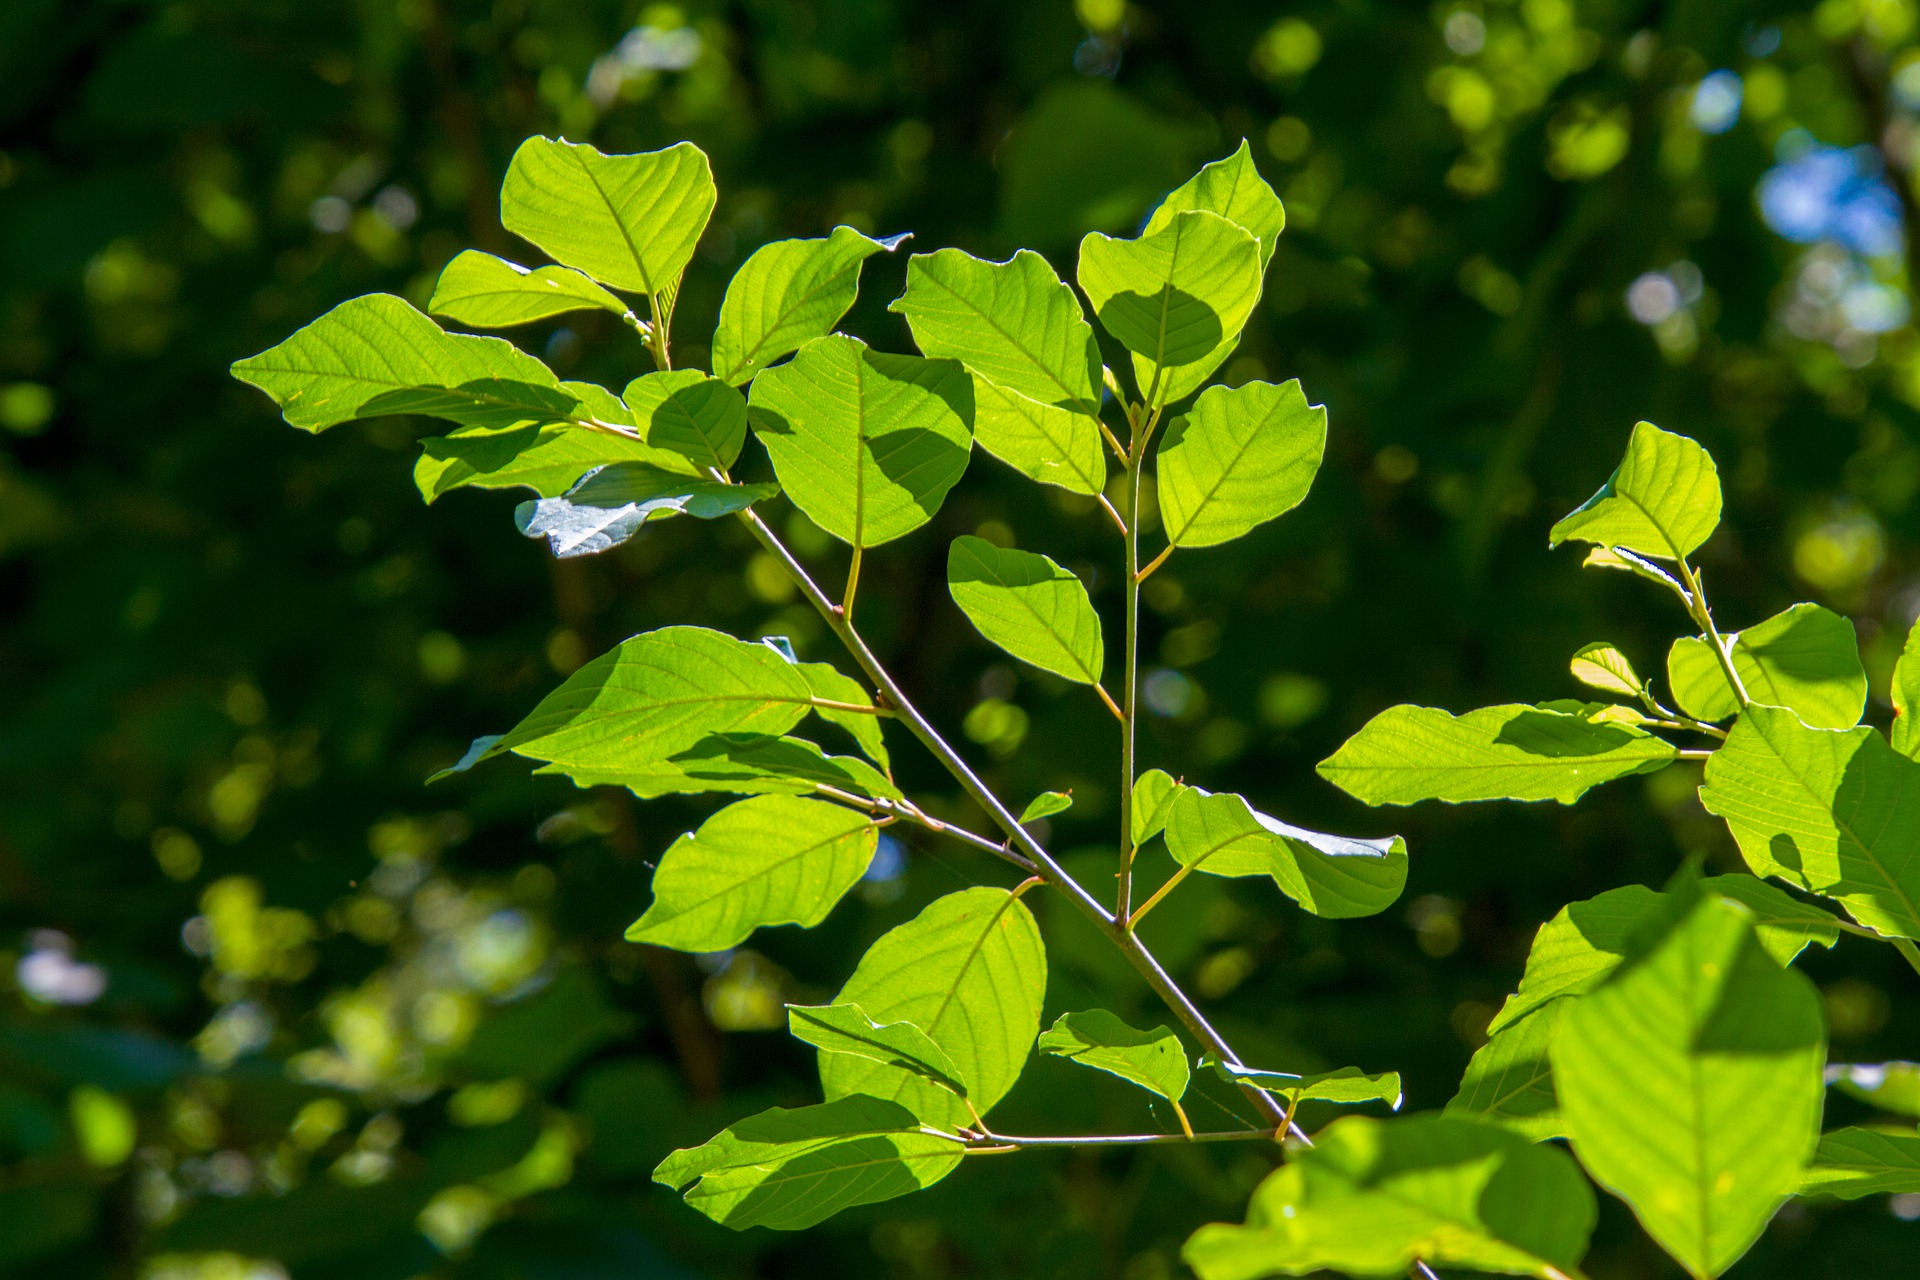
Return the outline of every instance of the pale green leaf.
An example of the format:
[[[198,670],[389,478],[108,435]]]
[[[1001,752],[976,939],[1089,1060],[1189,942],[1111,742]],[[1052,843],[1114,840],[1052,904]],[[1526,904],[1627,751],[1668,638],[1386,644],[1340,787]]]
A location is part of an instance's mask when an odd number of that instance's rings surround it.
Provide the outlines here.
[[[1920,1062],[1894,1061],[1868,1064],[1834,1064],[1825,1069],[1828,1084],[1882,1111],[1913,1117],[1920,1117]]]
[[[1132,353],[1135,377],[1143,402],[1156,408],[1177,401],[1200,387],[1233,349],[1261,291],[1260,243],[1248,232],[1214,213],[1195,210],[1177,213],[1166,226],[1134,240],[1118,240],[1093,231],[1081,243],[1078,279],[1104,329]]]
[[[684,1191],[687,1203],[717,1222],[739,1231],[756,1225],[791,1231],[809,1228],[847,1208],[886,1200],[933,1185],[957,1168],[965,1153],[960,1140],[927,1133],[913,1114],[895,1102],[856,1095],[798,1109],[774,1108],[733,1125],[701,1147],[673,1152],[654,1170],[654,1181]]]
[[[1598,989],[1570,1003],[1549,1046],[1554,1082],[1573,1147],[1589,1174],[1628,1203],[1649,1233],[1695,1277],[1718,1276],[1746,1251],[1781,1204],[1797,1187],[1815,1146],[1824,1097],[1825,1028],[1819,996],[1810,981],[1769,957],[1745,912],[1713,895],[1700,895],[1672,927]]]
[[[1181,1255],[1202,1280],[1253,1280],[1277,1274],[1304,1275],[1326,1269],[1357,1276],[1404,1277],[1416,1261],[1441,1266],[1562,1280],[1575,1277],[1598,1213],[1592,1193],[1566,1154],[1550,1146],[1536,1146],[1507,1129],[1462,1118],[1428,1115],[1386,1120],[1355,1116],[1336,1121],[1256,1188],[1244,1226],[1210,1224],[1190,1237]]]
[[[566,267],[549,266],[531,269],[471,248],[458,254],[442,271],[428,306],[429,312],[476,328],[502,328],[537,321],[576,310],[599,308],[623,317],[630,310],[625,303],[583,274]]]
[[[845,1054],[882,1063],[915,1073],[963,1098],[967,1091],[951,1058],[925,1032],[911,1022],[876,1023],[856,1004],[805,1006],[787,1005],[789,1030],[797,1038],[829,1054]]]
[[[633,415],[648,445],[686,459],[698,475],[706,476],[710,469],[727,470],[737,460],[747,434],[747,402],[737,389],[692,369],[654,372],[630,381],[621,397]]]
[[[663,471],[644,462],[622,462],[593,469],[559,498],[543,498],[522,503],[515,509],[515,524],[526,537],[545,537],[555,558],[569,558],[602,552],[626,542],[644,523],[681,514],[711,520],[736,513],[780,492],[775,484],[732,484]]]
[[[1708,759],[1700,799],[1705,808],[1726,820],[1749,866],[1759,876],[1773,876],[1841,903],[1858,922],[1889,936],[1920,937],[1920,765],[1893,750],[1875,729],[1826,730],[1807,728],[1788,710],[1754,704],[1740,716],[1724,745]]]
[[[1193,870],[1226,877],[1269,875],[1285,894],[1316,915],[1345,918],[1377,914],[1398,898],[1407,877],[1407,854],[1401,837],[1363,840],[1314,832],[1287,824],[1251,808],[1243,797],[1187,787],[1172,804],[1165,830],[1166,848],[1177,862]]]
[[[947,572],[950,595],[984,637],[1018,659],[1079,683],[1098,684],[1104,663],[1101,624],[1078,577],[1045,556],[998,546],[981,538],[963,534],[950,545]]]
[[[580,414],[580,397],[564,388],[547,367],[501,338],[450,334],[399,297],[375,293],[341,303],[275,347],[232,365],[233,376],[270,394],[290,424],[314,433],[357,418],[406,413],[444,418],[471,427],[572,421]]]
[[[1023,249],[1006,263],[985,262],[955,248],[915,255],[909,260],[906,291],[889,308],[905,316],[919,349],[927,356],[955,359],[987,381],[1039,403],[1071,410],[1091,423],[1101,404],[1100,358],[1094,336],[1073,293],[1039,254]]]
[[[1166,196],[1146,224],[1145,234],[1151,234],[1168,226],[1179,212],[1202,209],[1219,215],[1253,235],[1259,241],[1261,270],[1266,270],[1286,222],[1283,204],[1255,167],[1249,144],[1245,139],[1229,157],[1205,165],[1195,176]]]
[[[1581,647],[1570,661],[1570,673],[1582,683],[1594,688],[1628,697],[1639,697],[1645,692],[1645,685],[1625,655],[1612,645],[1602,641]]]
[[[1380,713],[1317,768],[1322,777],[1365,803],[1406,805],[1433,798],[1453,803],[1498,799],[1572,803],[1596,784],[1661,768],[1676,758],[1674,746],[1631,725],[1594,722],[1586,715],[1549,707],[1509,705],[1477,709],[1459,716],[1438,709],[1402,705]]]
[[[663,795],[717,792],[808,795],[825,785],[849,793],[897,799],[901,792],[883,775],[858,757],[826,755],[816,744],[802,739],[750,733],[715,733],[667,759],[619,767],[602,780],[584,769],[574,771],[574,779],[582,787],[604,783],[628,788],[645,800]],[[548,765],[535,773],[559,771]]]
[[[1136,848],[1164,829],[1173,803],[1186,788],[1162,769],[1148,769],[1135,780],[1132,790],[1131,820],[1132,824],[1132,842]]]
[[[1294,508],[1304,499],[1321,464],[1326,440],[1326,409],[1308,404],[1297,380],[1280,385],[1252,381],[1234,389],[1215,385],[1200,394],[1190,413],[1173,420],[1158,450],[1156,485],[1162,523],[1169,541],[1176,546],[1210,546],[1234,539]]]
[[[1022,824],[1054,816],[1070,809],[1073,803],[1071,794],[1051,791],[1039,793],[1023,810],[1018,820]]]
[[[1104,446],[1096,419],[1080,411],[1044,404],[975,376],[975,439],[988,452],[1030,478],[1090,496],[1098,495],[1105,487],[1107,472]]]
[[[706,156],[694,144],[683,142],[656,152],[607,156],[588,145],[532,136],[520,146],[510,163],[501,194],[501,218],[506,229],[533,243],[556,260],[614,288],[659,297],[672,294],[709,220],[717,196]]]
[[[546,498],[560,497],[590,470],[613,463],[636,462],[672,470],[678,460],[651,448],[641,440],[563,423],[527,423],[496,427],[484,426],[461,428],[447,435],[422,440],[422,455],[416,462],[413,478],[427,502],[461,487],[493,489],[525,487]]]
[[[1284,1098],[1292,1105],[1313,1101],[1347,1105],[1379,1101],[1397,1110],[1403,1100],[1400,1076],[1396,1073],[1368,1074],[1355,1067],[1344,1067],[1325,1072],[1300,1074],[1259,1070],[1226,1061],[1210,1050],[1202,1057],[1201,1064],[1230,1082],[1250,1084]]]
[[[1659,560],[1682,560],[1705,541],[1719,524],[1722,492],[1713,458],[1694,440],[1642,422],[1635,425],[1624,461],[1591,500],[1555,524],[1550,531],[1550,547],[1570,539],[1626,550]]]
[[[1816,728],[1845,729],[1859,724],[1869,686],[1852,622],[1818,605],[1802,602],[1746,630],[1722,637],[1730,644],[1734,667],[1751,700],[1791,709],[1805,723]],[[1738,712],[1738,703],[1707,638],[1682,636],[1670,649],[1667,666],[1668,682],[1681,711],[1703,721],[1723,721]]]
[[[826,662],[797,662],[794,667],[806,682],[815,699],[858,707],[873,706],[872,700],[860,683]],[[864,753],[884,769],[890,767],[890,757],[883,738],[881,717],[872,713],[816,705],[814,711],[823,719],[849,733]]]
[[[626,939],[691,952],[713,952],[735,947],[759,927],[793,923],[808,929],[820,923],[869,867],[877,846],[877,827],[870,816],[827,802],[786,795],[764,795],[741,800],[711,815],[697,831],[680,836],[662,855],[652,883],[654,901],[626,933]]]
[[[977,887],[938,898],[913,919],[882,936],[869,949],[832,1003],[856,1003],[876,1022],[913,1022],[950,1056],[974,1106],[983,1117],[1019,1077],[1037,1036],[1047,980],[1046,958],[1037,926],[1025,904],[999,888]],[[910,1071],[845,1055],[824,1055],[820,1063],[822,1084],[830,1099],[861,1093],[901,1102],[925,1123],[946,1128],[972,1119],[959,1098]]]
[[[927,523],[966,468],[971,444],[972,380],[957,362],[878,353],[852,338],[834,335],[808,342],[789,363],[767,370],[753,381],[750,401],[751,419],[788,497],[822,529],[853,546],[871,547],[901,536]]]
[[[1190,1080],[1190,1064],[1178,1036],[1164,1025],[1146,1032],[1132,1027],[1106,1009],[1064,1013],[1038,1040],[1039,1051],[1113,1074],[1176,1104],[1184,1097]]]
[[[1920,722],[1914,718],[1920,712],[1920,623],[1916,623],[1909,631],[1900,657],[1895,663],[1890,692],[1895,714],[1891,730],[1891,743],[1897,751],[1910,758],[1920,758]]]
[[[812,339],[828,334],[856,299],[862,263],[875,253],[896,249],[906,235],[875,239],[847,226],[836,226],[826,238],[776,240],[757,249],[734,275],[723,299],[713,339],[711,364],[718,379],[737,386]]]
[[[1852,1200],[1874,1194],[1920,1194],[1920,1135],[1855,1127],[1845,1128],[1822,1135],[1812,1164],[1807,1168],[1798,1191],[1803,1195],[1825,1195]]]
[[[1456,1094],[1446,1105],[1445,1114],[1475,1119],[1509,1128],[1535,1142],[1566,1136],[1567,1130],[1560,1116],[1549,1057],[1549,1047],[1560,1017],[1572,1002],[1561,999],[1552,1001],[1532,1015],[1494,1032],[1471,1058]]]
[[[1779,887],[1749,875],[1736,873],[1702,879],[1701,889],[1744,907],[1753,921],[1763,947],[1782,965],[1790,964],[1809,944],[1831,949],[1840,936],[1839,922],[1831,912],[1793,897]]]

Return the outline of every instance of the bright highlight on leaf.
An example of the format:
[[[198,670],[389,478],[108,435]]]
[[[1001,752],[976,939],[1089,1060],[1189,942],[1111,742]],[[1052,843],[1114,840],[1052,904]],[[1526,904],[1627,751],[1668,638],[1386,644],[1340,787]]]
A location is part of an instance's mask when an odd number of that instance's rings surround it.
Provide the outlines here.
[[[1825,1075],[1829,1085],[1882,1111],[1912,1117],[1920,1117],[1920,1063],[1896,1061],[1881,1063],[1828,1065]]]
[[[1619,548],[1658,560],[1680,561],[1704,543],[1718,525],[1721,511],[1721,492],[1716,466],[1708,453],[1692,439],[1664,431],[1648,422],[1640,422],[1633,431],[1625,458],[1605,485],[1588,502],[1555,524],[1550,532],[1550,547],[1571,539]]]
[[[712,344],[712,367],[718,379],[737,386],[807,342],[829,333],[855,301],[862,263],[873,254],[896,249],[906,235],[875,239],[842,225],[823,238],[774,241],[755,251],[735,274],[723,300]]]
[[[1113,1074],[1176,1104],[1184,1097],[1190,1080],[1190,1063],[1177,1034],[1162,1025],[1146,1032],[1132,1027],[1107,1010],[1097,1009],[1063,1014],[1039,1039],[1038,1046],[1042,1053],[1068,1058],[1083,1065]]]
[[[1079,683],[1098,684],[1104,663],[1101,625],[1080,579],[1045,556],[997,546],[981,538],[965,534],[951,543],[947,567],[948,588],[955,602],[987,639],[1021,660]]]
[[[1615,646],[1603,642],[1586,645],[1576,652],[1570,663],[1571,674],[1582,683],[1603,691],[1636,698],[1644,695],[1645,686],[1630,662]]]
[[[1287,1100],[1290,1107],[1313,1100],[1348,1105],[1382,1101],[1397,1111],[1403,1099],[1399,1073],[1366,1074],[1356,1067],[1344,1067],[1325,1072],[1298,1075],[1254,1069],[1226,1062],[1210,1050],[1202,1059],[1202,1064],[1230,1082],[1252,1084]]]
[[[1752,700],[1791,709],[1810,727],[1848,729],[1860,722],[1869,686],[1852,622],[1821,606],[1803,602],[1736,635],[1722,635],[1731,646],[1734,669]],[[1681,710],[1702,721],[1720,721],[1733,716],[1740,706],[1708,639],[1693,635],[1676,640],[1668,654],[1668,683]]]
[[[1304,499],[1321,464],[1326,440],[1325,408],[1309,405],[1296,379],[1281,385],[1253,381],[1237,388],[1211,387],[1201,393],[1189,414],[1172,420],[1157,452],[1157,491],[1163,526],[1171,544],[1188,547],[1213,546],[1241,536],[1258,525],[1286,513]]]
[[[844,1054],[879,1062],[917,1074],[964,1098],[966,1089],[952,1060],[925,1032],[910,1022],[874,1023],[857,1004],[837,1004],[824,1006],[787,1005],[789,1028],[793,1036],[827,1053]]]
[[[427,309],[432,313],[475,328],[504,328],[545,319],[577,310],[598,308],[623,316],[630,310],[624,302],[576,270],[552,266],[530,269],[477,250],[464,250],[443,269]]]
[[[1284,893],[1316,916],[1344,918],[1376,914],[1397,899],[1405,883],[1407,859],[1404,843],[1399,837],[1368,840],[1329,835],[1289,825],[1256,810],[1236,794],[1215,795],[1190,786],[1173,802],[1165,830],[1167,850],[1183,867],[1225,877],[1269,875]]]
[[[563,497],[522,502],[515,510],[515,523],[528,537],[545,537],[555,558],[568,558],[604,552],[627,541],[646,522],[682,514],[710,520],[733,514],[780,492],[774,484],[734,485],[662,471],[642,462],[625,462],[589,470]]]
[[[1165,197],[1147,223],[1143,233],[1149,235],[1169,225],[1180,212],[1202,210],[1218,214],[1255,237],[1259,243],[1261,271],[1269,265],[1285,223],[1285,212],[1280,200],[1254,166],[1250,145],[1244,139],[1232,155],[1204,166],[1197,174]]]
[[[1019,821],[1023,824],[1057,815],[1070,809],[1073,802],[1070,793],[1048,791],[1040,793],[1026,807],[1019,816]]]

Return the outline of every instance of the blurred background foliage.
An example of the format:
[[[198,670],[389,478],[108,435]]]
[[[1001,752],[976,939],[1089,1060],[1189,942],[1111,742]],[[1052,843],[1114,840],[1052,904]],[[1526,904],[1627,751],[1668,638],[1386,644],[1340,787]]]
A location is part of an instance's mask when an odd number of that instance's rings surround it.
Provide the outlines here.
[[[1329,461],[1303,509],[1229,547],[1185,554],[1148,583],[1145,764],[1239,791],[1295,822],[1410,839],[1410,891],[1386,916],[1331,924],[1239,881],[1183,890],[1147,930],[1253,1063],[1404,1071],[1414,1110],[1443,1104],[1542,921],[1565,901],[1738,854],[1695,802],[1690,765],[1613,786],[1580,805],[1365,812],[1316,779],[1311,767],[1380,707],[1574,697],[1566,657],[1602,638],[1654,669],[1684,620],[1668,599],[1545,550],[1545,528],[1605,477],[1636,417],[1699,436],[1720,459],[1730,514],[1702,560],[1724,622],[1737,627],[1810,597],[1855,619],[1884,716],[1887,671],[1920,601],[1920,337],[1912,324],[1907,260],[1920,149],[1920,33],[1913,0],[1478,0],[1172,4],[1154,0],[745,0],[643,5],[630,0],[13,0],[0,6],[0,1169],[0,1272],[177,1280],[783,1276],[1169,1276],[1194,1224],[1237,1216],[1271,1157],[1233,1147],[1011,1158],[967,1168],[931,1193],[845,1214],[801,1238],[722,1231],[646,1180],[659,1157],[763,1106],[815,1100],[811,1053],[776,1031],[782,999],[830,993],[869,941],[935,895],[1001,877],[998,866],[915,835],[884,847],[860,893],[812,935],[774,929],[733,954],[689,959],[620,940],[646,902],[650,861],[702,808],[584,791],[504,765],[428,789],[421,780],[618,637],[678,620],[790,638],[805,657],[828,657],[825,634],[739,530],[671,521],[606,558],[558,565],[510,528],[511,496],[463,491],[426,510],[408,478],[420,423],[392,418],[305,438],[224,371],[349,295],[385,288],[423,302],[442,263],[469,244],[528,259],[500,230],[495,193],[512,147],[535,131],[636,151],[690,137],[712,155],[722,198],[677,312],[680,351],[696,363],[729,272],[760,242],[847,225],[996,256],[1029,244],[1068,269],[1079,233],[1131,229],[1167,188],[1244,137],[1290,213],[1265,298],[1227,380],[1298,377],[1331,414]],[[933,527],[869,560],[864,601],[876,645],[1013,799],[1073,787],[1048,838],[1099,883],[1115,808],[1104,711],[1059,683],[1000,662],[944,599],[944,543],[962,531],[1052,551],[1114,605],[1114,540],[1088,511],[980,457]],[[1884,1273],[1912,1251],[1914,1197],[1786,1209],[1738,1274],[1807,1277]],[[1849,946],[1804,962],[1824,989],[1837,1058],[1912,1057],[1913,985],[1887,949]],[[1003,1110],[1014,1131],[1167,1124],[1133,1094],[1040,1060]],[[1099,1002],[1151,1021],[1147,994],[1062,911],[1052,917],[1049,1013]],[[617,320],[591,314],[520,336],[567,375],[619,385],[648,362]],[[1589,1268],[1596,1278],[1677,1275],[1610,1202]],[[850,330],[901,350],[899,257],[871,261]],[[839,553],[796,517],[780,517],[830,578]],[[913,761],[905,775],[966,816],[940,777]],[[1219,1090],[1188,1104],[1216,1125],[1238,1102]]]

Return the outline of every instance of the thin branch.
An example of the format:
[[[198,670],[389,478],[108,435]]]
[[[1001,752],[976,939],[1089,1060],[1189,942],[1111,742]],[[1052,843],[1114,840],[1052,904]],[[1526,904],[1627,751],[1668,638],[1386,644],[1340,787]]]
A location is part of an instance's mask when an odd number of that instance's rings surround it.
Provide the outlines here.
[[[1124,724],[1126,718],[1124,712],[1100,683],[1096,682],[1093,687],[1111,713]]]
[[[1689,610],[1706,635],[1721,668],[1742,710],[1749,704],[1750,698],[1732,661],[1729,644],[1721,635],[1715,624],[1699,578],[1684,557],[1679,557],[1676,562],[1682,583],[1689,597]]]
[[[962,827],[935,819],[907,801],[866,797],[824,784],[816,784],[816,793],[827,799],[872,813],[885,813],[939,834],[943,834],[1004,860],[1030,874],[1037,870],[1033,863],[1004,845],[996,843]]]
[[[1137,927],[1138,923],[1191,872],[1192,866],[1184,865],[1145,902],[1127,918],[1126,928],[1130,931]]]
[[[1124,465],[1127,460],[1127,451],[1121,444],[1103,419],[1096,417],[1095,419],[1106,442],[1112,449],[1119,461]]]
[[[1119,532],[1124,536],[1127,532],[1127,526],[1126,522],[1104,493],[1096,494],[1097,502],[1110,518]]]
[[[807,701],[810,706],[819,710],[828,710],[892,718],[895,714],[891,708],[812,697]]]
[[[1170,543],[1166,548],[1147,565],[1135,574],[1136,581],[1143,582],[1168,560],[1175,550],[1174,545]]]
[[[1137,851],[1133,837],[1133,789],[1136,781],[1135,738],[1138,691],[1139,532],[1141,465],[1145,451],[1144,410],[1130,405],[1127,414],[1132,430],[1125,471],[1124,608],[1123,692],[1121,726],[1119,865],[1114,917],[1125,929],[1130,912],[1132,865]]]
[[[1911,939],[1895,937],[1890,939],[1896,949],[1916,972],[1920,974],[1920,948],[1916,948],[1915,943]]]

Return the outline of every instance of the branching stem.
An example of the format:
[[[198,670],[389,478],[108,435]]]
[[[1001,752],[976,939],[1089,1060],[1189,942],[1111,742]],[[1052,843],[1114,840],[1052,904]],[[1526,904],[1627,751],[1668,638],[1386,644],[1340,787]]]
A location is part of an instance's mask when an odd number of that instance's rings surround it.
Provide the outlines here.
[[[1741,708],[1745,708],[1751,701],[1732,660],[1729,644],[1718,631],[1698,576],[1683,556],[1675,560],[1682,584],[1687,594],[1689,611],[1705,635]]]

